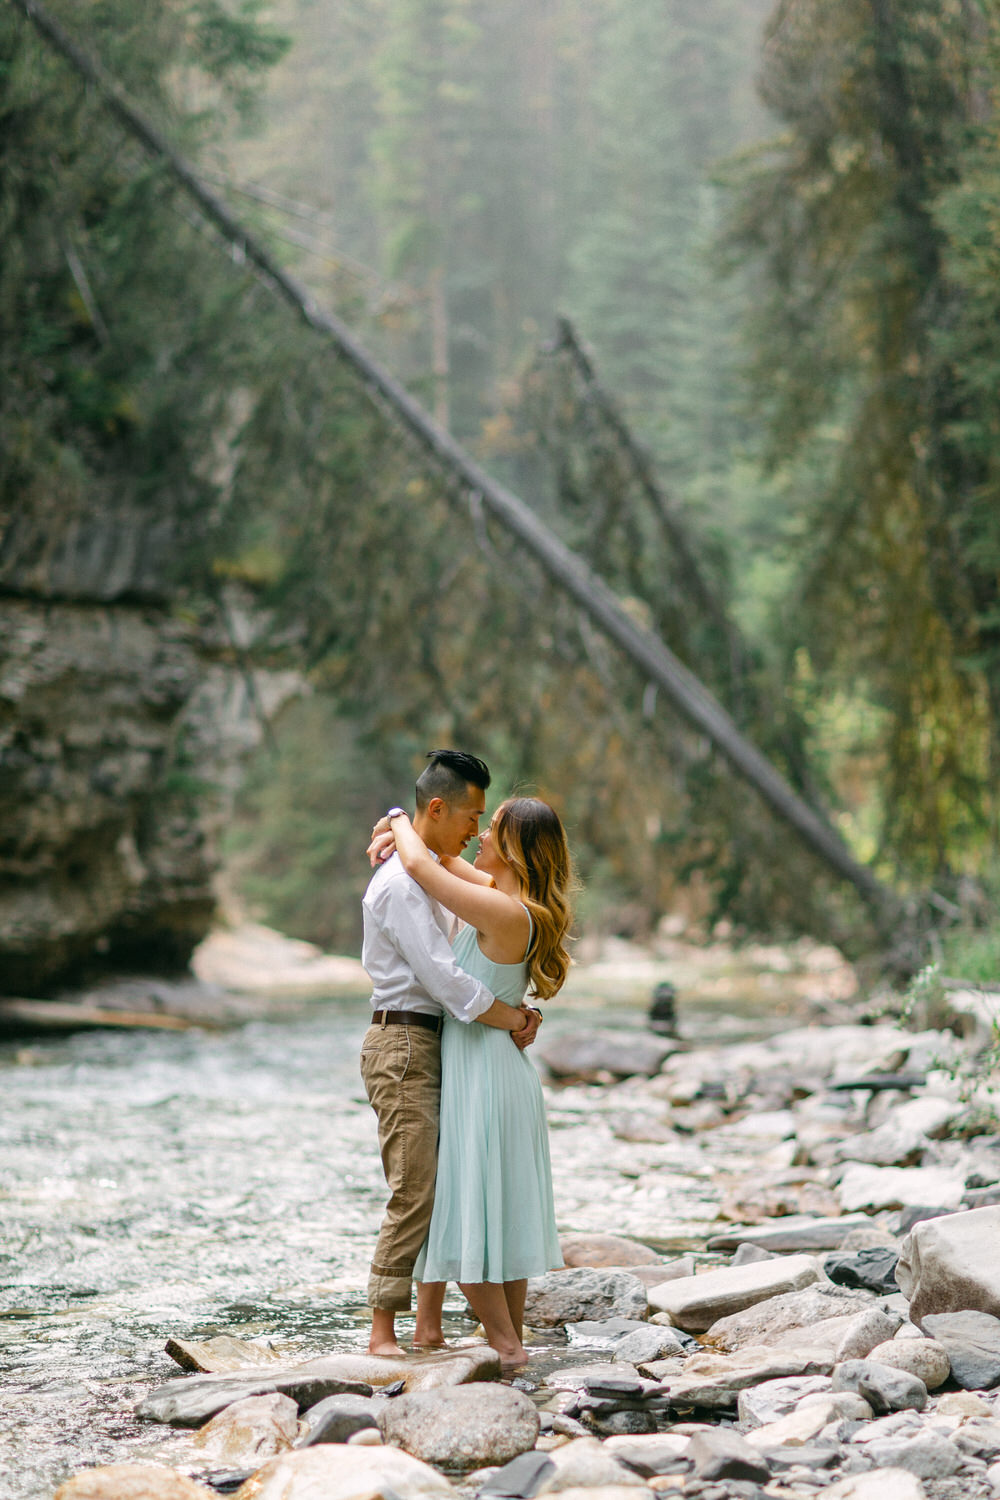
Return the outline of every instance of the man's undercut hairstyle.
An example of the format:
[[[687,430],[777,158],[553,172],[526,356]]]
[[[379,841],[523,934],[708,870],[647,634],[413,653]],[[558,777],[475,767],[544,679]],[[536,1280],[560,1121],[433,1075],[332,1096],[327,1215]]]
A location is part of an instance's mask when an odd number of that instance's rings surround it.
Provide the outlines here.
[[[465,752],[444,749],[429,752],[427,758],[429,763],[416,782],[416,808],[421,811],[425,810],[432,799],[439,798],[450,806],[460,805],[465,798],[470,785],[485,791],[490,785],[491,777],[487,766],[481,759]]]

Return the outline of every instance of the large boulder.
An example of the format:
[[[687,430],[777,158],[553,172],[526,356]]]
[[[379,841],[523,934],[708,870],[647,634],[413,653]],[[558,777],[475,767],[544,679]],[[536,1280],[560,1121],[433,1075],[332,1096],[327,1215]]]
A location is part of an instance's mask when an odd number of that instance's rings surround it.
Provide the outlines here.
[[[964,1173],[943,1167],[881,1167],[860,1163],[851,1163],[844,1172],[837,1191],[841,1206],[847,1211],[864,1209],[905,1208],[929,1204],[940,1205],[945,1208],[958,1208],[964,1191]]]
[[[427,1464],[395,1447],[368,1447],[341,1445],[322,1445],[280,1455],[270,1460],[235,1492],[235,1500],[454,1500],[454,1492],[448,1480]]]
[[[807,1254],[713,1270],[696,1276],[665,1283],[649,1290],[649,1306],[669,1315],[674,1325],[690,1333],[704,1332],[720,1319],[778,1295],[798,1290],[820,1279],[820,1270],[815,1259]]]
[[[54,1500],[214,1500],[215,1492],[187,1477],[156,1463],[126,1463],[88,1469],[69,1478],[56,1490]]]
[[[379,1426],[384,1440],[429,1463],[463,1469],[506,1463],[534,1446],[541,1422],[533,1402],[522,1392],[508,1386],[491,1384],[404,1395],[387,1402],[379,1415]]]
[[[649,1305],[646,1287],[641,1280],[625,1271],[611,1271],[585,1267],[577,1267],[550,1272],[528,1281],[525,1309],[525,1322],[532,1327],[558,1327],[566,1324],[617,1317],[635,1320],[645,1320]]]
[[[1000,1317],[1000,1256],[996,1253],[1000,1238],[1000,1205],[984,1207],[921,1222],[915,1225],[904,1242],[896,1272],[897,1283],[910,1301],[910,1318],[920,1326],[926,1314],[973,1310]]]
[[[618,1235],[593,1233],[560,1236],[560,1247],[566,1267],[622,1268],[632,1266],[656,1266],[662,1263],[657,1253],[641,1242]]]

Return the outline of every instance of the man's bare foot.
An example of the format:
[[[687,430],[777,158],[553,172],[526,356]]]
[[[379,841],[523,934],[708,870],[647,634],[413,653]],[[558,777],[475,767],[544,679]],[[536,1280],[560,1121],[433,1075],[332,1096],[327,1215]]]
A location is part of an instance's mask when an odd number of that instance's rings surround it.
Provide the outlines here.
[[[373,1356],[400,1358],[405,1357],[405,1352],[395,1340],[376,1342],[373,1338],[368,1347],[368,1353]]]
[[[426,1352],[447,1350],[450,1346],[446,1342],[443,1337],[439,1339],[424,1339],[418,1340],[415,1336],[412,1346],[414,1352]]]

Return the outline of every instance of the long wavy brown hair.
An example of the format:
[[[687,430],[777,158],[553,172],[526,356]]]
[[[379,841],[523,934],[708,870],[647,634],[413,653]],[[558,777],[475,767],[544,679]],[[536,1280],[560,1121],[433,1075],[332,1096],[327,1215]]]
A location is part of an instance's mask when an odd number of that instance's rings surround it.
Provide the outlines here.
[[[571,860],[565,833],[559,817],[548,803],[533,797],[510,798],[499,807],[490,826],[495,849],[517,876],[521,897],[530,912],[534,929],[526,958],[531,996],[546,999],[555,995],[564,983],[571,962],[566,939],[572,916],[569,899],[572,876]]]

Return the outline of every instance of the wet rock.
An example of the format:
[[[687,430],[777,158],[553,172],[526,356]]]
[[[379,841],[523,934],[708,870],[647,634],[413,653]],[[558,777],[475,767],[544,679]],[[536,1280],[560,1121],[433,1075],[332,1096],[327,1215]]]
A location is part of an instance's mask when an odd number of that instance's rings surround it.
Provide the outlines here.
[[[766,1482],[770,1475],[766,1461],[737,1433],[730,1429],[718,1428],[710,1431],[696,1433],[690,1440],[689,1451],[694,1464],[694,1472],[698,1478],[709,1481],[722,1479],[747,1480]]]
[[[345,1393],[370,1396],[373,1389],[362,1382],[342,1379],[335,1357],[329,1361],[338,1373],[328,1373],[324,1368],[326,1361],[318,1360],[296,1367],[276,1366],[272,1372],[256,1371],[244,1374],[197,1375],[171,1381],[151,1392],[137,1408],[137,1414],[142,1418],[184,1427],[199,1427],[226,1407],[247,1398],[276,1392],[290,1397],[303,1411],[327,1396]]]
[[[528,1281],[524,1321],[531,1327],[550,1327],[610,1317],[643,1320],[650,1306],[646,1288],[638,1278],[626,1272],[579,1267],[550,1272]]]
[[[656,1265],[661,1263],[658,1255],[646,1245],[625,1237],[608,1234],[564,1235],[560,1239],[560,1247],[566,1267],[621,1268],[636,1265]]]
[[[876,1306],[862,1311],[853,1318],[841,1338],[836,1349],[837,1362],[853,1359],[863,1359],[875,1348],[893,1339],[903,1320],[899,1314],[887,1312]]]
[[[903,1208],[913,1204],[937,1203],[957,1208],[964,1191],[964,1178],[960,1172],[938,1167],[915,1168],[879,1167],[853,1162],[845,1170],[838,1188],[838,1196],[842,1207],[848,1211],[860,1209]]]
[[[67,1479],[55,1492],[54,1500],[213,1500],[216,1492],[175,1471],[155,1463],[126,1463],[88,1469]]]
[[[901,1288],[910,1299],[912,1320],[922,1327],[924,1315],[963,1311],[977,1311],[995,1316],[1000,1315],[1000,1259],[995,1251],[1000,1239],[1000,1206],[989,1206],[916,1223],[903,1245],[897,1279]]]
[[[962,1456],[954,1444],[946,1439],[930,1433],[923,1433],[918,1436],[872,1442],[867,1447],[867,1454],[877,1467],[904,1469],[922,1478],[937,1479],[952,1476],[962,1465]]]
[[[565,1331],[570,1347],[580,1345],[597,1349],[614,1349],[627,1335],[644,1330],[650,1325],[643,1320],[612,1317],[605,1320],[588,1320],[565,1324]]]
[[[531,1500],[539,1491],[544,1481],[554,1470],[554,1465],[546,1454],[534,1451],[529,1451],[519,1455],[494,1473],[479,1490],[479,1495],[488,1497],[492,1500]]]
[[[234,1468],[245,1469],[255,1468],[266,1459],[290,1448],[298,1435],[298,1408],[296,1402],[287,1396],[275,1392],[244,1399],[228,1406],[198,1431],[193,1440],[196,1446]]]
[[[847,1253],[841,1253],[827,1257],[824,1262],[825,1273],[835,1284],[853,1288],[867,1289],[876,1293],[892,1293],[898,1290],[894,1273],[899,1256],[899,1250],[890,1246],[882,1247],[875,1246]]]
[[[992,1389],[1000,1384],[1000,1320],[985,1312],[959,1311],[925,1315],[920,1320],[921,1326],[927,1335],[942,1344],[951,1362],[951,1375],[957,1384],[968,1390]]]
[[[827,1376],[806,1376],[767,1381],[741,1392],[738,1399],[738,1410],[741,1427],[746,1431],[766,1425],[787,1415],[797,1407],[804,1397],[818,1393],[828,1393],[831,1389],[831,1378]]]
[[[869,1221],[864,1214],[819,1217],[804,1215],[783,1216],[778,1222],[731,1230],[712,1236],[706,1244],[710,1251],[730,1251],[745,1243],[776,1252],[799,1252],[804,1253],[837,1249],[851,1229],[867,1225]]]
[[[353,1435],[366,1429],[377,1430],[377,1415],[381,1404],[374,1399],[351,1395],[334,1395],[319,1402],[305,1413],[302,1424],[304,1429],[294,1443],[294,1447],[305,1447],[323,1443],[345,1443]]]
[[[648,1490],[643,1480],[637,1473],[613,1456],[598,1439],[589,1437],[575,1439],[549,1454],[554,1471],[546,1476],[538,1493],[549,1493],[580,1489],[590,1490],[603,1486],[626,1487],[634,1493],[629,1500],[642,1500],[635,1492]]]
[[[798,1329],[814,1331],[817,1325],[833,1317],[852,1317],[873,1307],[873,1298],[865,1292],[842,1289],[824,1283],[763,1300],[748,1309],[717,1320],[705,1331],[702,1342],[721,1349],[734,1350],[747,1345],[761,1345],[775,1342],[788,1332]]]
[[[268,1368],[282,1361],[281,1356],[268,1347],[242,1340],[229,1335],[220,1335],[204,1341],[198,1342],[170,1338],[165,1345],[165,1352],[186,1371],[202,1373],[228,1373],[261,1367]]]
[[[727,1267],[649,1289],[649,1305],[658,1311],[667,1312],[675,1325],[689,1332],[701,1332],[710,1328],[718,1319],[731,1315],[772,1297],[799,1289],[819,1279],[820,1270],[812,1256],[800,1255],[736,1268]]]
[[[383,1406],[377,1421],[384,1440],[429,1463],[466,1469],[488,1464],[504,1464],[534,1446],[539,1430],[539,1418],[533,1402],[523,1392],[500,1384],[402,1395]]]
[[[633,1033],[618,1031],[591,1031],[565,1034],[539,1040],[535,1050],[550,1072],[557,1077],[593,1082],[602,1080],[605,1075],[621,1078],[638,1075],[650,1077],[658,1073],[665,1059],[678,1050],[678,1043],[639,1032]]]
[[[651,1476],[671,1471],[684,1456],[688,1446],[688,1437],[670,1432],[651,1435],[609,1437],[603,1446],[618,1460],[642,1476]]]
[[[591,1390],[611,1382],[618,1382],[631,1376],[640,1390],[644,1388],[637,1371],[629,1371],[620,1364],[604,1361],[578,1366],[564,1367],[550,1373],[546,1380],[546,1385],[554,1390],[572,1391]]]
[[[884,1469],[880,1471],[850,1475],[822,1490],[822,1500],[926,1500],[927,1493],[918,1477],[904,1469]]]
[[[854,1391],[869,1403],[876,1413],[900,1411],[906,1409],[922,1411],[927,1403],[927,1388],[916,1376],[869,1360],[851,1360],[839,1364],[833,1372],[833,1391]]]
[[[397,1448],[385,1446],[377,1448],[342,1445],[321,1445],[280,1455],[270,1460],[236,1491],[236,1500],[424,1500],[444,1500],[455,1495],[451,1484],[433,1468]]]
[[[921,1380],[929,1391],[939,1388],[948,1379],[951,1368],[947,1352],[942,1344],[931,1338],[920,1337],[912,1339],[894,1339],[874,1347],[866,1352],[874,1362],[908,1372]]]
[[[685,1348],[669,1326],[645,1324],[623,1338],[614,1346],[612,1359],[636,1365],[683,1353]]]

